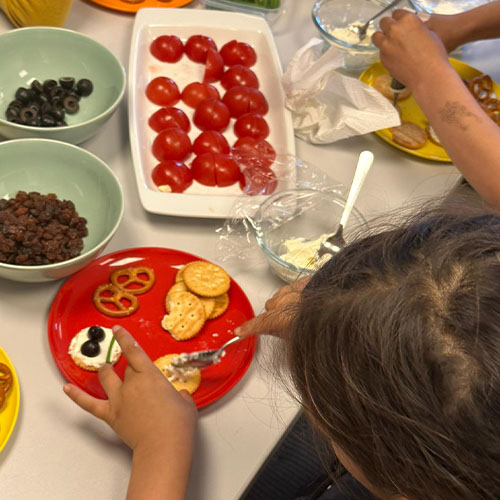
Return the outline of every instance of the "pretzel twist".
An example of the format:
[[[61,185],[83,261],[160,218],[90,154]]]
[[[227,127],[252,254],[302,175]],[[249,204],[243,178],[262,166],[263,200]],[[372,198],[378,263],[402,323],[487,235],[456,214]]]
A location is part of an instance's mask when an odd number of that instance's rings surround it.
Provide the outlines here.
[[[146,267],[132,267],[130,268],[119,269],[111,273],[110,278],[111,283],[117,287],[126,290],[129,294],[138,295],[147,292],[153,285],[155,281],[155,275],[153,269]],[[127,288],[132,284],[141,285],[140,287]],[[144,279],[139,276],[144,273],[148,278]],[[123,282],[119,279],[123,277],[127,278]]]
[[[110,283],[98,285],[93,294],[93,300],[96,307],[102,313],[112,317],[124,317],[132,314],[138,309],[139,305],[137,297],[122,288]],[[124,299],[131,303],[127,306],[120,301]],[[106,304],[113,304],[117,309],[107,307]],[[109,295],[102,295],[106,292],[112,293]]]
[[[11,370],[10,369],[6,364],[2,363],[0,363],[0,392],[4,393],[5,394],[10,388],[12,384],[13,379]]]

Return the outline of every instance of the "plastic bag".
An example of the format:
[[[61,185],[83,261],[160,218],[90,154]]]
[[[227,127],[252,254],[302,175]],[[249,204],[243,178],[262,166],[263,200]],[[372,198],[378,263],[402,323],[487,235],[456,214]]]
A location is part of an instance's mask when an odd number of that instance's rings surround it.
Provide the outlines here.
[[[327,207],[323,210],[320,205],[325,198],[339,200],[344,200],[346,193],[346,186],[331,178],[319,169],[293,156],[282,156],[277,158],[272,168],[277,177],[280,189],[265,196],[242,196],[234,206],[232,212],[232,217],[226,219],[221,227],[217,229],[218,236],[217,253],[220,261],[234,265],[242,262],[246,266],[257,265],[271,258],[262,247],[272,234],[272,247],[280,244],[279,238],[285,238],[284,231],[288,231],[287,237],[311,237],[320,223],[330,229],[332,213]],[[288,225],[299,221],[304,213],[311,213],[317,209],[322,213],[315,224],[305,224],[309,227],[300,228],[297,224],[297,233],[292,235],[293,229]],[[295,172],[291,178],[291,171]]]

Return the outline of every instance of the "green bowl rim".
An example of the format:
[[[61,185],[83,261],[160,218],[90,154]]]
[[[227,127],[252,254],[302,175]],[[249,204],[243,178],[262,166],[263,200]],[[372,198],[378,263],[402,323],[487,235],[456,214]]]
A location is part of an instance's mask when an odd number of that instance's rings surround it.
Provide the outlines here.
[[[65,147],[78,150],[98,161],[109,173],[116,183],[120,197],[120,212],[112,229],[106,238],[83,253],[71,259],[60,262],[49,264],[33,266],[26,266],[10,264],[0,262],[0,269],[17,270],[33,270],[35,271],[56,269],[71,263],[72,264],[86,259],[98,246],[105,247],[116,232],[122,220],[124,212],[124,195],[122,186],[117,176],[109,166],[101,159],[92,153],[80,147],[70,143],[51,139],[39,138],[21,138],[0,142],[0,151],[4,145],[21,142],[25,143],[30,142],[44,142],[53,143]]]
[[[0,39],[12,36],[17,36],[18,32],[31,31],[54,31],[67,32],[88,40],[104,49],[116,62],[121,70],[122,80],[119,94],[113,103],[104,111],[98,115],[86,121],[71,125],[67,125],[63,127],[41,127],[25,125],[14,123],[4,119],[0,115],[0,124],[6,125],[15,129],[33,131],[50,131],[48,132],[73,130],[98,120],[106,115],[114,112],[120,103],[124,96],[126,88],[126,72],[124,67],[118,59],[109,49],[99,42],[88,36],[76,31],[64,28],[60,28],[47,26],[35,26],[19,28],[0,34]]]

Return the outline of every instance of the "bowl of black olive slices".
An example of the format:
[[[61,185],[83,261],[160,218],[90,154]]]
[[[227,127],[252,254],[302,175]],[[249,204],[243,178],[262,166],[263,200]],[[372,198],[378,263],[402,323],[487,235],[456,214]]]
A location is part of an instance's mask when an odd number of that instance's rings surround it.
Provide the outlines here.
[[[0,35],[0,109],[0,136],[9,139],[37,137],[79,144],[96,134],[104,123],[110,118],[121,102],[125,91],[126,80],[124,68],[113,53],[97,41],[71,30],[51,27],[29,27],[10,31]]]

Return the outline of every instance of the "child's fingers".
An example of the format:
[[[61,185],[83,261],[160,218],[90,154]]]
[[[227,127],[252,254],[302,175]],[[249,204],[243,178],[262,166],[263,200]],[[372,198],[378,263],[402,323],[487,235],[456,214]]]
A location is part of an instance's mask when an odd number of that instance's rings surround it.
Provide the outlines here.
[[[95,398],[86,393],[82,390],[71,384],[66,384],[63,388],[64,391],[72,401],[84,410],[101,419],[106,421],[106,419],[108,412],[108,402],[106,401]]]
[[[119,377],[114,370],[112,364],[104,364],[99,370],[98,374],[99,380],[108,398],[112,398],[119,390],[122,382]]]
[[[130,365],[134,370],[141,371],[149,367],[152,362],[130,333],[120,326],[116,325],[113,328],[113,333]]]

